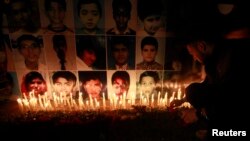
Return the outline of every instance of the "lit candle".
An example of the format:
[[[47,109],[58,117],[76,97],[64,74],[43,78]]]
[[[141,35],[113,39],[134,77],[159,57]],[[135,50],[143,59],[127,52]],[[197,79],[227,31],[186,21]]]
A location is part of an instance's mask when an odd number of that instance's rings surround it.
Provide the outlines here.
[[[106,101],[104,92],[102,93],[103,101],[103,108],[105,111],[106,107]]]
[[[27,99],[27,97],[25,93],[23,93],[24,99]]]
[[[178,87],[178,86],[177,82],[175,82],[174,87],[176,90]]]
[[[88,111],[89,109],[89,102],[90,101],[86,100],[86,105]]]
[[[166,91],[165,96],[165,105],[168,106],[168,93]]]
[[[160,92],[158,92],[157,101],[157,105],[161,104],[159,103],[160,101]]]
[[[22,101],[19,97],[17,100],[20,110],[23,111],[23,106]]]
[[[126,109],[126,92],[124,92],[122,96],[122,103],[124,104],[122,104],[124,109],[125,107]]]
[[[57,101],[57,97],[55,93],[55,92],[52,93],[54,104],[54,106],[57,107],[58,105]]]
[[[171,104],[171,103],[174,99],[175,92],[173,92],[173,93],[169,100],[169,104]]]
[[[151,97],[151,105],[153,108],[154,104],[154,92]]]
[[[29,97],[30,99],[33,98],[34,94],[34,90],[33,89],[30,93],[29,91]]]
[[[134,105],[135,103],[136,96],[134,91],[132,94],[131,100],[131,104]]]
[[[27,99],[23,99],[22,101],[25,107],[27,107],[30,111],[30,107],[29,102]]]
[[[117,106],[118,110],[121,106],[122,107],[123,102],[121,101],[123,100],[118,100],[118,108]]]
[[[73,109],[76,109],[74,110],[79,109],[79,107],[76,103],[76,100],[74,98],[72,101],[72,105]]]
[[[127,102],[130,107],[132,103],[130,99],[129,98]]]
[[[110,103],[109,101],[110,105],[110,108],[112,111],[113,107],[113,100],[114,99],[110,98]]]
[[[159,102],[159,106],[162,107],[163,106],[163,102],[165,100],[162,98],[160,98]]]
[[[98,100],[96,104],[97,109],[101,108],[100,107],[100,104]]]
[[[30,97],[29,102],[32,109],[32,110],[36,110],[36,105],[37,99],[34,97]]]
[[[142,90],[140,93],[140,104],[142,104]]]
[[[38,98],[39,104],[42,109],[44,109],[44,107],[42,101],[41,95],[39,93]]]
[[[94,98],[94,104],[95,102],[94,106],[96,107],[93,108],[99,108],[97,107],[98,103],[97,105],[98,102],[96,98]]]
[[[79,108],[79,109],[83,109],[84,108],[84,104],[82,96],[82,91],[81,93],[80,91],[78,100]]]
[[[114,102],[113,100],[114,104],[113,102],[114,106],[114,109],[116,109],[117,102],[118,98],[116,95],[114,98]]]
[[[73,106],[73,95],[74,94],[70,93],[70,105]]]
[[[89,94],[90,100],[90,108],[93,109],[94,109],[93,100],[92,96],[90,95]]]
[[[178,97],[176,98],[180,100],[181,98],[181,89],[179,87],[177,94],[178,92]]]
[[[143,99],[143,105],[147,105],[147,98],[145,96]]]

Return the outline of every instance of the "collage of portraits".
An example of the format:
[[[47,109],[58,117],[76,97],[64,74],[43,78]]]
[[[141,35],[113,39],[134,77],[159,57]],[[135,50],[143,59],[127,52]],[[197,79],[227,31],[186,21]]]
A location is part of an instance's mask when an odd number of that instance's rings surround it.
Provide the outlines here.
[[[196,63],[193,59],[183,47],[184,43],[173,37],[174,35],[168,31],[165,2],[164,0],[38,0],[9,0],[4,2],[2,30],[4,34],[1,43],[1,62],[6,70],[6,87],[1,88],[2,93],[11,94],[15,97],[28,96],[32,90],[36,96],[47,92],[48,94],[57,93],[73,94],[76,98],[79,92],[83,92],[83,97],[87,99],[90,95],[94,98],[98,99],[103,97],[102,93],[105,93],[107,99],[112,94],[120,96],[126,92],[128,99],[132,93],[147,95],[160,92],[163,96],[169,88],[180,87],[184,84],[195,81],[200,81],[204,78],[201,65]],[[5,94],[1,99],[7,98]]]

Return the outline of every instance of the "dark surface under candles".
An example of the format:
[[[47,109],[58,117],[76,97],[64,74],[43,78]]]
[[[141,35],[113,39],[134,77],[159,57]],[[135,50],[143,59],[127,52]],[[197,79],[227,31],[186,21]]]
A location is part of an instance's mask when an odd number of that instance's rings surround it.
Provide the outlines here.
[[[135,107],[131,110],[123,110],[123,109],[104,112],[100,110],[90,111],[41,111],[33,112],[35,111],[20,112],[17,102],[13,101],[14,102],[7,102],[0,104],[3,108],[1,109],[0,124],[1,131],[5,134],[2,135],[7,135],[11,133],[15,136],[8,136],[8,138],[14,138],[18,136],[21,139],[30,139],[34,137],[45,140],[49,138],[62,139],[68,138],[73,139],[88,139],[104,141],[157,141],[195,141],[195,131],[200,125],[187,126],[182,123],[179,116],[180,109],[162,108],[164,109],[149,109],[144,106],[139,106]]]

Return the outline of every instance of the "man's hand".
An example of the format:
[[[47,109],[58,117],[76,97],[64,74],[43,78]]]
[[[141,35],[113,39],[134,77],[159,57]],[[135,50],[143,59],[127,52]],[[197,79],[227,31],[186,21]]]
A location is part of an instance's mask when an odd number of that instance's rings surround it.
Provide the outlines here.
[[[181,118],[184,122],[186,124],[191,124],[197,121],[198,121],[198,115],[197,117],[196,112],[197,110],[193,108],[189,108],[187,109],[183,109],[181,112]]]

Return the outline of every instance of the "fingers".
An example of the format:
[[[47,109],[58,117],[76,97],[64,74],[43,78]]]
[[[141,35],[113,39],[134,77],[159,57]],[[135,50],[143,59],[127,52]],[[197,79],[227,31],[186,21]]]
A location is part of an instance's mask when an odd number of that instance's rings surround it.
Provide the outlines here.
[[[186,109],[181,112],[181,118],[186,124],[190,124],[195,122],[199,119],[198,118],[196,114],[196,109],[192,109],[194,108],[190,109]]]

